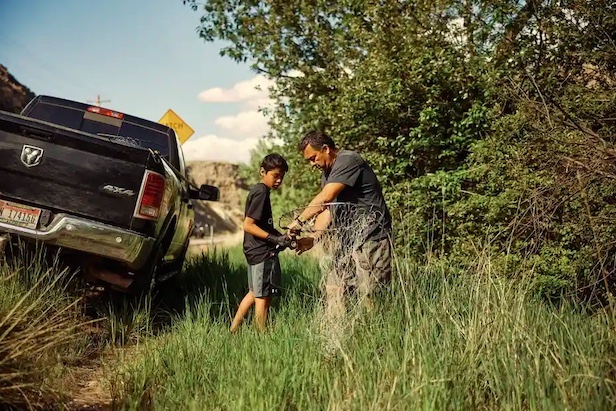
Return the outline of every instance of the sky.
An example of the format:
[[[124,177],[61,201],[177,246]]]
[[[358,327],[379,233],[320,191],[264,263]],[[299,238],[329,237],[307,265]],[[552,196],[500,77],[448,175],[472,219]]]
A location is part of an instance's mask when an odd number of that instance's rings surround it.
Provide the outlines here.
[[[37,95],[45,94],[83,102],[106,100],[101,106],[158,122],[168,109],[175,111],[195,132],[183,146],[186,161],[202,160],[234,162],[248,162],[250,150],[268,130],[267,119],[258,109],[270,103],[267,88],[271,82],[251,71],[248,63],[241,64],[218,54],[224,43],[205,43],[197,34],[201,11],[194,11],[180,0],[45,0],[0,0],[0,61],[18,81],[28,87]]]

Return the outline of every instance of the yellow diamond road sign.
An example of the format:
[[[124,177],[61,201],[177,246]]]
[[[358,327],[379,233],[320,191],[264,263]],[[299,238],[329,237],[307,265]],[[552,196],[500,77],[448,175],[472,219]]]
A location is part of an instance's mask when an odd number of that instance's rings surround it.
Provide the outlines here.
[[[188,140],[195,131],[186,123],[172,110],[168,109],[167,111],[158,122],[171,128],[175,131],[181,144]]]

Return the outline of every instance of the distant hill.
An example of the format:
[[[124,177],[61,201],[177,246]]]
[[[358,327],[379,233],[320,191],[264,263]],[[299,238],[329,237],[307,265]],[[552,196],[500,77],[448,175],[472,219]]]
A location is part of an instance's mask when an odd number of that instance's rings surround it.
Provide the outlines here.
[[[19,113],[31,99],[35,97],[35,94],[27,87],[18,82],[14,76],[10,74],[6,67],[0,64],[0,110],[7,111],[14,113]]]
[[[194,201],[195,219],[195,224],[201,226],[206,224],[213,225],[215,234],[233,233],[241,230],[243,215],[242,202],[249,188],[245,180],[239,177],[239,165],[229,163],[205,161],[188,162],[187,167],[188,178],[196,185],[208,184],[218,186],[222,194],[219,202]]]

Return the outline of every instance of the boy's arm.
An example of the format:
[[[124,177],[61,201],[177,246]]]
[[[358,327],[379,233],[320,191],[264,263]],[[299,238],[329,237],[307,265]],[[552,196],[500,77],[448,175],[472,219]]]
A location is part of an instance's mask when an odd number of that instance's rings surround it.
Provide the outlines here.
[[[244,231],[254,236],[268,241],[274,244],[281,246],[288,246],[289,238],[284,235],[273,235],[264,230],[258,226],[253,218],[249,217],[245,217],[244,221],[243,226]]]
[[[243,224],[244,231],[258,238],[267,239],[269,233],[262,229],[256,224],[255,219],[249,217],[245,217]]]
[[[273,242],[269,237],[271,234],[264,230],[257,225],[256,222],[264,217],[265,205],[267,201],[268,193],[267,189],[265,187],[255,186],[254,193],[249,194],[247,201],[246,212],[243,224],[244,231],[258,238],[267,240]]]

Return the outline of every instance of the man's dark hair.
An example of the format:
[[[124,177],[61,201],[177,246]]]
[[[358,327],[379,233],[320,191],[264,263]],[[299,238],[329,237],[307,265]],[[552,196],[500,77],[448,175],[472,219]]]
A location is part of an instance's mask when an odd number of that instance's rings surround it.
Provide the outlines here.
[[[326,145],[332,149],[336,148],[335,142],[323,131],[314,130],[307,132],[300,142],[298,147],[300,152],[303,152],[308,145],[312,146],[315,150],[320,150]]]
[[[265,156],[260,166],[267,172],[268,172],[274,169],[280,169],[286,173],[289,167],[287,162],[280,154],[272,153]]]

